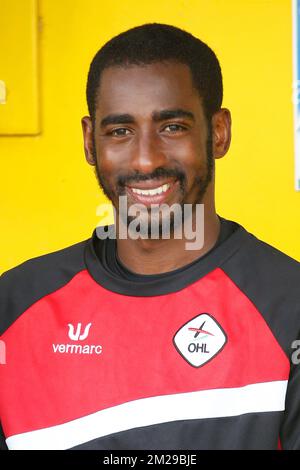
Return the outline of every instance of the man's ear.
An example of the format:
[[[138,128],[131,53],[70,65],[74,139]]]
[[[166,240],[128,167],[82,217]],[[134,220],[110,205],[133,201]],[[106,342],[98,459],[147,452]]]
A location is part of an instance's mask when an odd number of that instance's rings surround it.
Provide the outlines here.
[[[220,158],[224,156],[227,152],[229,148],[231,140],[231,115],[229,110],[225,108],[222,108],[214,114],[212,118],[212,132],[213,148],[213,152],[214,158]]]
[[[84,116],[81,121],[83,134],[84,144],[84,149],[85,155],[87,162],[91,165],[96,165],[94,153],[93,138],[93,127],[91,118],[88,116]]]

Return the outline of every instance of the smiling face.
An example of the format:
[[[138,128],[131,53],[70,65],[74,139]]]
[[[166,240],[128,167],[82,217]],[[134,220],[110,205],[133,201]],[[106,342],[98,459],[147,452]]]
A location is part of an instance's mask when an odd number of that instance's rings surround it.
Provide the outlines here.
[[[199,92],[194,88],[190,71],[187,65],[176,63],[156,63],[145,66],[109,67],[103,71],[98,93],[95,122],[93,127],[90,118],[83,118],[82,122],[84,134],[86,158],[90,164],[95,165],[99,183],[118,212],[119,205],[118,196],[127,194],[128,204],[141,203],[149,207],[153,204],[193,204],[204,202],[205,193],[214,194],[208,189],[213,183],[213,153],[219,154],[215,150],[211,141],[211,133],[218,125],[211,127],[207,125]]]

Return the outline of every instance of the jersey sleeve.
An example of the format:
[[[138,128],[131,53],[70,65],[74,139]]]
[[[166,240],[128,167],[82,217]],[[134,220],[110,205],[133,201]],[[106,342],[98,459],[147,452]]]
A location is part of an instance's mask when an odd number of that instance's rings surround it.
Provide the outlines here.
[[[280,437],[280,443],[283,450],[300,450],[300,342],[298,339],[298,349],[293,350],[291,357],[291,368],[286,397],[285,410],[282,423]]]
[[[5,374],[6,360],[1,362],[1,347],[4,343],[3,336],[24,313],[33,305],[40,300],[64,286],[80,272],[85,269],[84,256],[84,249],[87,241],[83,241],[71,246],[55,252],[37,257],[27,261],[3,273],[0,277],[0,342],[0,373],[1,377],[0,382],[0,450],[8,450],[5,440],[8,436],[5,419],[6,415],[11,414],[15,417],[12,407],[4,400],[3,396],[4,382],[2,381]],[[14,370],[14,376],[18,378],[18,370]],[[7,356],[7,364],[9,361],[9,356]]]
[[[225,271],[239,288],[257,308],[271,330],[274,337],[289,360],[290,365],[284,411],[282,413],[279,440],[282,449],[300,449],[300,310],[300,263],[275,249],[251,235],[245,247],[235,256],[228,260],[224,267]],[[299,351],[294,347],[296,343]]]

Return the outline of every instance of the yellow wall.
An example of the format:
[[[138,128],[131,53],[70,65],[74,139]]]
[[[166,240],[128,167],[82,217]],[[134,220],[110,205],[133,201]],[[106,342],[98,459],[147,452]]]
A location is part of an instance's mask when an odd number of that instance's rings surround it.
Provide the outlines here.
[[[40,0],[39,13],[42,19],[39,49],[40,56],[41,134],[33,137],[0,137],[1,179],[1,272],[29,258],[58,249],[89,237],[98,220],[95,211],[102,199],[92,168],[86,164],[82,147],[80,117],[86,113],[85,94],[86,77],[90,60],[98,48],[112,36],[130,27],[147,22],[165,22],[185,28],[205,41],[214,48],[222,64],[225,91],[224,104],[232,110],[233,124],[232,146],[227,156],[217,162],[217,206],[219,214],[237,220],[263,239],[300,260],[299,227],[300,194],[294,191],[294,174],[292,104],[291,1],[287,0],[155,0],[144,2],[137,0],[88,0]],[[10,53],[8,48],[0,53]],[[18,74],[18,62],[14,70]]]

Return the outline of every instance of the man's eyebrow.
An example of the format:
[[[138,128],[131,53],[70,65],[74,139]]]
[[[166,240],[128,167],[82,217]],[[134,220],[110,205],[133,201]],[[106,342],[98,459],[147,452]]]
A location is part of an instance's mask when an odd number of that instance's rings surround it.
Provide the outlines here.
[[[127,114],[110,114],[103,118],[100,123],[100,127],[103,128],[108,125],[113,124],[126,124],[133,123],[135,118],[131,115]]]
[[[156,122],[169,119],[180,118],[188,118],[194,121],[195,121],[195,117],[193,113],[190,111],[179,108],[175,109],[169,109],[158,111],[153,112],[152,117],[155,122]]]
[[[179,108],[175,109],[167,109],[159,111],[154,111],[152,114],[152,118],[154,122],[157,122],[170,119],[179,118],[188,118],[195,121],[195,115],[190,111]],[[109,114],[100,121],[100,127],[103,128],[108,125],[115,124],[131,124],[135,122],[135,120],[133,116],[129,114]]]

